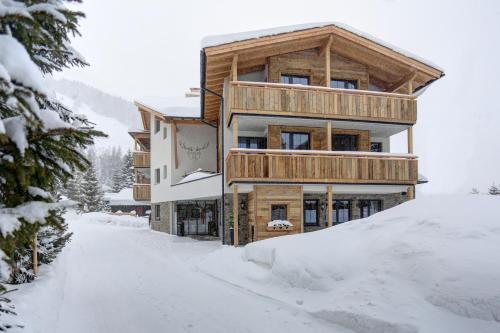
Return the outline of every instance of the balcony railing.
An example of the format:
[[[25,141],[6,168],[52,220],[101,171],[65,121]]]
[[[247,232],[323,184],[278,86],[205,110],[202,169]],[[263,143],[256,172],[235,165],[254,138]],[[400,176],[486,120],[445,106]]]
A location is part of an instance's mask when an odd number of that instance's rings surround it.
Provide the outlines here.
[[[291,151],[264,149],[260,150],[242,149],[231,149],[227,158],[227,174],[226,179],[228,183],[237,182],[274,182],[297,183],[347,183],[370,184],[416,184],[418,177],[418,161],[416,155],[402,154],[359,152],[311,151]]]
[[[150,166],[150,152],[139,152],[137,151],[133,153],[133,165],[134,167],[143,168],[149,168]]]
[[[133,187],[133,196],[134,200],[139,201],[150,201],[151,199],[151,186],[148,184],[134,184]]]
[[[326,87],[293,85],[269,83],[236,81],[230,83],[230,105],[228,117],[234,114],[249,114],[332,119],[379,122],[407,124],[414,124],[416,120],[417,103],[414,96],[361,90],[336,89]]]

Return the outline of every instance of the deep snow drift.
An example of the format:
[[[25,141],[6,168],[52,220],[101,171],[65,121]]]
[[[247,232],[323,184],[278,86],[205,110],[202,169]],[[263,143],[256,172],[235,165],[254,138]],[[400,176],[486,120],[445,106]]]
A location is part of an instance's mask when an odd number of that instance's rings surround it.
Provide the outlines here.
[[[500,252],[500,197],[479,195],[423,197],[367,218],[320,231],[271,239],[254,243],[238,249],[226,247],[199,259],[196,265],[204,272],[250,290],[297,306],[321,318],[362,333],[373,332],[500,332],[500,265],[497,257]]]

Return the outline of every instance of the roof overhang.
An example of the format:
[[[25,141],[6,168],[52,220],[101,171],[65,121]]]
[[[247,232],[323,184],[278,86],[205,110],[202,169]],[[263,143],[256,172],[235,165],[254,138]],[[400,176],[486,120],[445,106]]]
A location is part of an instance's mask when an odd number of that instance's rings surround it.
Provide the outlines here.
[[[366,65],[371,77],[395,85],[409,75],[414,75],[414,86],[417,91],[445,75],[443,70],[436,66],[420,58],[368,35],[342,25],[331,23],[324,23],[317,26],[309,26],[290,31],[271,30],[273,34],[265,36],[266,30],[260,35],[256,31],[253,38],[231,41],[231,38],[222,39],[222,44],[212,43],[202,49],[201,54],[201,86],[221,94],[225,78],[229,76],[234,55],[238,54],[238,71],[243,71],[265,65],[268,57],[283,54],[310,49],[316,49],[321,50],[331,38],[331,51],[345,57]],[[205,93],[202,89],[201,104],[202,108],[201,118],[210,122],[217,122],[219,117],[220,99],[216,96]],[[246,36],[252,36],[251,32]]]

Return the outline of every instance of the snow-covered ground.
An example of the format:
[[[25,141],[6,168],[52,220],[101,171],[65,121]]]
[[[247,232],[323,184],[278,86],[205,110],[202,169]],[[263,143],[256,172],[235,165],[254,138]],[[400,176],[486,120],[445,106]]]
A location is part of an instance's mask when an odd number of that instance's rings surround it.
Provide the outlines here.
[[[19,286],[19,290],[11,295],[20,319],[27,325],[23,332],[52,333],[93,333],[220,332],[351,332],[318,319],[298,307],[255,294],[244,289],[213,278],[197,270],[191,263],[192,258],[198,258],[222,246],[217,242],[200,242],[185,238],[180,238],[148,230],[146,219],[126,216],[111,216],[97,213],[80,215],[69,213],[66,216],[74,233],[73,239],[53,265],[42,269],[41,275],[35,283]],[[223,269],[229,272],[230,266]]]
[[[500,251],[500,197],[481,195],[423,197],[371,217],[317,232],[282,237],[254,243],[242,248],[223,247],[217,242],[201,242],[150,231],[145,220],[126,216],[112,217],[103,214],[67,215],[74,236],[73,240],[53,266],[42,269],[42,275],[35,283],[24,285],[13,296],[20,317],[34,332],[317,332],[402,333],[423,332],[500,332],[500,265],[497,258]]]

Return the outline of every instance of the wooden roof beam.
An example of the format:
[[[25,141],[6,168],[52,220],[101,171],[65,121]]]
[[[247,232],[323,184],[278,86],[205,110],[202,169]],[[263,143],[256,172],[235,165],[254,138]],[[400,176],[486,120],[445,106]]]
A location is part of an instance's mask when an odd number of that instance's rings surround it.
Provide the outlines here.
[[[389,86],[389,89],[388,87],[389,92],[393,93],[406,85],[410,82],[414,80],[417,75],[417,73],[415,72],[410,72],[397,82],[396,82]]]

